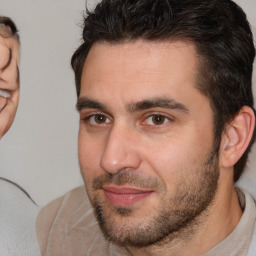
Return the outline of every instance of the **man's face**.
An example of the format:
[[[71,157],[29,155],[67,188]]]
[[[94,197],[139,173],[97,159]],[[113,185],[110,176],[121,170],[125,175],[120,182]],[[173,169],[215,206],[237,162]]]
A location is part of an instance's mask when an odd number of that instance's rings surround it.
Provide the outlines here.
[[[214,150],[213,116],[209,100],[196,89],[197,81],[197,60],[195,48],[191,43],[179,41],[175,42],[150,42],[142,41],[128,42],[120,44],[96,43],[91,49],[84,65],[81,84],[81,92],[78,104],[80,113],[79,148],[79,160],[82,175],[84,179],[88,194],[103,232],[112,241],[129,246],[147,246],[156,242],[187,227],[211,202],[216,192],[218,177],[218,160]]]

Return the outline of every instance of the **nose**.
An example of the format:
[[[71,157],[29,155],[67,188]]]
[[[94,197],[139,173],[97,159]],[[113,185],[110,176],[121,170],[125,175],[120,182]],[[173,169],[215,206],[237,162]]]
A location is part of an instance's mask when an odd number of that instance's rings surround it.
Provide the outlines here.
[[[105,149],[102,155],[100,163],[102,168],[107,172],[113,174],[118,172],[118,171],[126,169],[133,170],[137,169],[140,165],[141,161],[139,153],[137,150],[137,140],[135,134],[136,132],[131,129],[122,127],[113,126],[110,132],[106,141]]]

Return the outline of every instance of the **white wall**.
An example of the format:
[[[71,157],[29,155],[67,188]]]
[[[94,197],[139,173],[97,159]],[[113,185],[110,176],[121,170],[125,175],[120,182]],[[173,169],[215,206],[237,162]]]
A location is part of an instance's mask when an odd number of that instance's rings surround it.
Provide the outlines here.
[[[82,183],[77,158],[77,147],[78,115],[75,109],[76,98],[73,74],[70,65],[70,57],[79,44],[81,30],[78,25],[82,19],[82,12],[85,6],[85,0],[0,0],[0,15],[10,16],[17,24],[20,31],[22,48],[21,57],[21,95],[19,109],[13,126],[9,133],[0,142],[0,175],[17,182],[27,190],[39,205],[43,205],[52,199],[64,193],[70,189]],[[256,148],[254,147],[247,172],[241,183],[256,195]],[[237,0],[248,14],[253,27],[256,32],[256,0]]]
[[[70,65],[70,57],[79,44],[81,30],[78,25],[82,19],[82,12],[85,6],[85,0],[0,0],[0,15],[6,15],[12,17],[20,30],[21,42],[21,95],[19,107],[16,119],[10,132],[0,142],[0,175],[17,182],[27,190],[40,206],[77,185],[82,183],[77,162],[77,151],[76,147],[78,124],[78,115],[75,109],[76,98],[73,74]]]

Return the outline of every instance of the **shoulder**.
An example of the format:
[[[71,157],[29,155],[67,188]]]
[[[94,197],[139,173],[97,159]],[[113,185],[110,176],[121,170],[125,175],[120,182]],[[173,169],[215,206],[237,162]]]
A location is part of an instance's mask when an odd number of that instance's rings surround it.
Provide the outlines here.
[[[52,201],[42,208],[39,213],[36,222],[38,230],[42,231],[42,226],[39,224],[43,223],[45,228],[46,223],[49,229],[52,225],[58,214],[65,212],[66,219],[69,215],[68,212],[72,212],[80,206],[85,203],[89,204],[89,201],[86,195],[86,192],[84,187],[83,186],[79,186],[70,191],[62,196]]]
[[[254,218],[254,227],[252,236],[250,244],[248,251],[248,254],[246,255],[250,256],[254,256],[256,251],[256,202],[254,198],[253,197],[254,203],[254,213],[255,211]]]
[[[34,209],[38,208],[27,192],[20,186],[14,182],[11,181],[0,177],[0,203],[2,207],[5,203],[7,208],[8,207],[12,207],[10,206],[14,205],[17,207],[22,206],[22,207],[26,206],[28,208],[34,208]]]
[[[88,197],[86,196],[86,192],[84,187],[83,186],[79,186],[68,192],[62,196],[52,201],[42,208],[39,213],[37,219],[37,224],[39,224],[41,220],[42,221],[53,222],[60,210],[63,211],[65,208],[65,211],[72,211],[77,208],[83,203],[89,203]]]
[[[82,216],[86,211],[91,210],[90,203],[84,186],[79,186],[60,197],[52,201],[41,209],[37,217],[36,224],[36,230],[37,236],[40,246],[43,255],[49,245],[49,241],[56,240],[57,238],[56,244],[59,244],[66,234],[67,233],[62,232],[65,228],[65,230],[74,228],[75,227],[71,224]]]
[[[74,255],[78,256],[91,255],[104,256],[109,255],[113,256],[122,255],[130,255],[127,250],[106,240],[100,229],[86,192],[85,188],[82,186],[74,189],[61,197],[58,198],[46,205],[40,212],[37,218],[37,223],[36,225],[37,233],[42,255],[46,256],[51,255],[73,256]]]
[[[21,227],[27,222],[26,224],[32,224],[32,218],[34,221],[39,210],[37,206],[26,191],[21,187],[17,184],[11,181],[1,178],[0,179],[0,203],[1,215],[0,222],[5,222],[6,224],[8,220],[12,219],[12,223],[19,224],[16,228]],[[2,230],[2,225],[1,228]]]
[[[0,226],[1,226],[0,233],[1,240],[0,241],[0,247],[1,255],[18,255],[20,252],[23,255],[39,255],[39,251],[38,246],[36,239],[35,228],[35,222],[38,211],[39,210],[35,203],[34,203],[23,189],[14,183],[7,180],[0,178],[0,207],[1,211]]]

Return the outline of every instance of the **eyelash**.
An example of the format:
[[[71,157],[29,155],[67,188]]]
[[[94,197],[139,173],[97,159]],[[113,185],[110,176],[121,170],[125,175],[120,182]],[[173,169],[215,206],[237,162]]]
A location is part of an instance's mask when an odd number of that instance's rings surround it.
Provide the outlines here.
[[[144,123],[145,121],[146,125],[153,126],[162,126],[166,124],[168,122],[173,120],[165,115],[157,113],[153,113],[155,114],[152,114],[148,116],[144,119]],[[150,119],[150,121],[152,123],[148,124],[146,123],[147,119]],[[156,121],[158,121],[159,120],[160,122],[158,124],[153,121]],[[152,119],[155,118],[156,118],[155,120]],[[157,118],[159,119],[157,120]],[[162,120],[163,119],[165,120]]]
[[[146,115],[141,124],[142,124],[149,127],[159,128],[163,126],[167,123],[174,120],[172,119],[174,118],[167,117],[166,115],[158,113],[154,113]],[[98,127],[102,126],[107,125],[112,122],[112,119],[107,116],[107,115],[100,113],[94,113],[89,115],[84,118],[82,118],[83,121],[90,125],[95,127],[97,126]],[[160,122],[159,124],[155,123],[154,120],[152,120],[153,117],[158,118],[158,119]],[[95,120],[98,116],[98,118],[103,118],[102,123]],[[151,120],[149,120],[147,124],[147,121],[149,119]],[[156,121],[157,121],[157,119],[155,120]]]
[[[89,124],[93,126],[98,126],[107,124],[111,122],[112,121],[111,120],[107,115],[100,113],[93,113],[95,114],[91,114],[81,119],[84,121]],[[104,122],[101,124],[96,122],[95,119],[97,117],[102,117],[109,120],[111,121],[106,122]],[[94,122],[96,123],[91,122],[90,119],[91,119],[94,118]]]

